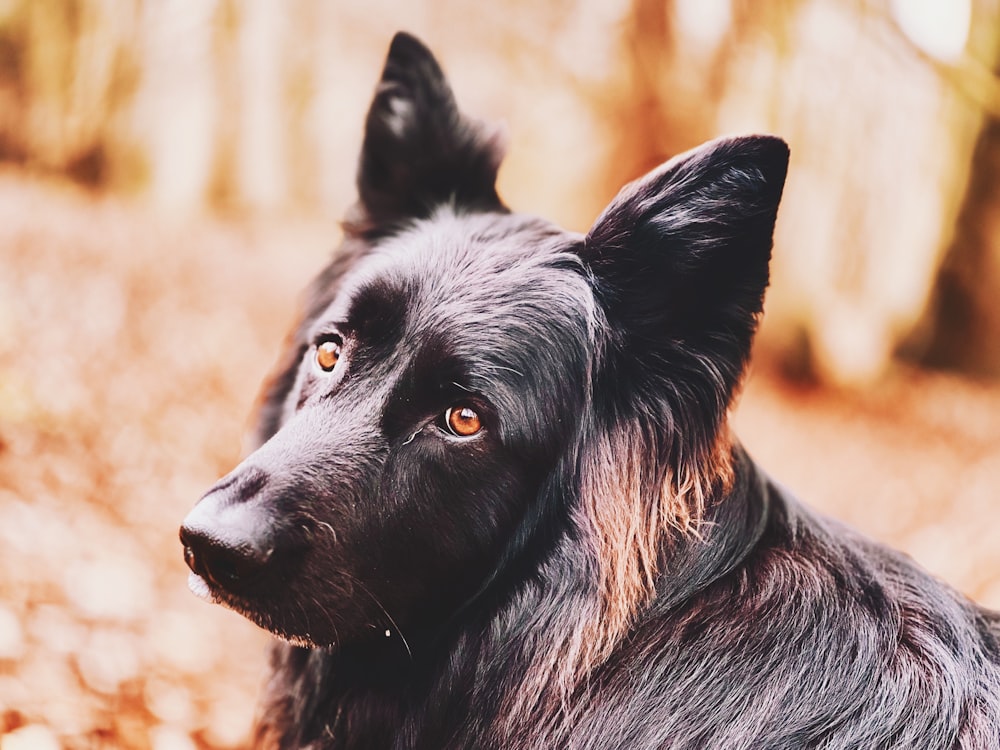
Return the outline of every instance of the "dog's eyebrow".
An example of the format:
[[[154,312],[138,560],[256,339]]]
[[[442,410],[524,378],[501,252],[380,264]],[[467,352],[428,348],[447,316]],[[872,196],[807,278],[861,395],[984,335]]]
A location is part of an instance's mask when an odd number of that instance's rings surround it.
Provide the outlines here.
[[[355,291],[350,300],[345,318],[359,336],[371,339],[385,339],[401,332],[407,317],[407,302],[404,290],[384,280],[370,280]]]
[[[309,330],[308,342],[311,343],[322,337],[333,335],[342,335],[354,332],[344,321],[329,320],[325,320],[313,325]]]

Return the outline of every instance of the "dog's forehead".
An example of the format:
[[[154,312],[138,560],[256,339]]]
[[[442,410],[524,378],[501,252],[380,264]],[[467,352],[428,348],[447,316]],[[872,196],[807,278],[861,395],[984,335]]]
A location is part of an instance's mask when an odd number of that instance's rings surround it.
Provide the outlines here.
[[[387,251],[393,258],[398,273],[406,277],[409,284],[423,287],[424,294],[431,296],[441,293],[451,296],[457,286],[464,289],[478,288],[486,292],[500,292],[523,283],[525,276],[535,271],[534,282],[545,283],[547,279],[536,266],[543,265],[555,254],[563,252],[577,241],[577,237],[535,217],[497,214],[459,215],[441,211],[434,219],[418,223],[410,231],[399,236]]]
[[[543,220],[521,215],[488,214],[463,216],[441,211],[431,219],[417,223],[413,227],[384,242],[347,285],[341,303],[345,319],[364,319],[376,315],[403,323],[407,329],[423,328],[450,329],[457,335],[512,323],[511,317],[527,314],[542,318],[544,310],[564,315],[571,309],[583,315],[588,311],[582,267],[572,250],[582,239]]]

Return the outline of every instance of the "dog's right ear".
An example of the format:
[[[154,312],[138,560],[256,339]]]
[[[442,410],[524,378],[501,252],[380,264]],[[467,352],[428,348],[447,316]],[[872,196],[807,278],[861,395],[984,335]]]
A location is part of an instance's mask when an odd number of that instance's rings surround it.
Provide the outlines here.
[[[444,74],[431,52],[413,36],[399,32],[392,41],[382,75],[367,117],[357,180],[360,201],[347,222],[347,228],[357,234],[372,235],[387,233],[409,220],[428,217],[437,205],[451,201],[460,210],[505,211],[495,189],[497,171],[503,156],[502,134],[464,116],[459,110]]]
[[[707,504],[732,478],[732,455],[723,421],[748,358],[767,283],[773,231],[788,164],[789,148],[778,137],[748,136],[717,140],[679,156],[623,189],[589,231],[579,251],[605,319],[595,356],[593,422],[584,435],[590,446],[581,451],[580,499],[597,545],[603,606],[600,641],[610,649],[634,623],[634,616],[656,596],[668,529],[697,533]]]
[[[616,341],[619,350],[617,382],[629,381],[646,393],[669,393],[675,402],[670,409],[674,419],[692,409],[694,421],[714,428],[722,417],[746,363],[767,283],[773,231],[788,164],[789,150],[783,140],[772,136],[744,136],[718,139],[679,156],[623,189],[587,234],[582,255],[592,270],[600,299],[618,335]]]
[[[685,460],[691,472],[712,462],[706,457],[718,447],[722,423],[748,360],[767,282],[773,231],[788,164],[789,149],[781,139],[771,136],[745,136],[719,139],[679,156],[623,189],[590,230],[581,253],[593,273],[596,294],[609,321],[609,346],[604,369],[619,413],[634,414],[662,444],[673,471]]]

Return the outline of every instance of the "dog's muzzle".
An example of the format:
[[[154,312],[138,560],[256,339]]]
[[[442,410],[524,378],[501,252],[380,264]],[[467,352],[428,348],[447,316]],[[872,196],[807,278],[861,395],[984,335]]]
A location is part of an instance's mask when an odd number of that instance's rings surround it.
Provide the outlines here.
[[[203,497],[185,519],[180,529],[180,539],[184,549],[184,559],[190,569],[212,587],[235,593],[260,577],[274,557],[274,533],[268,517],[254,500],[259,496],[267,482],[267,477],[260,471],[242,471],[238,470],[222,480]]]

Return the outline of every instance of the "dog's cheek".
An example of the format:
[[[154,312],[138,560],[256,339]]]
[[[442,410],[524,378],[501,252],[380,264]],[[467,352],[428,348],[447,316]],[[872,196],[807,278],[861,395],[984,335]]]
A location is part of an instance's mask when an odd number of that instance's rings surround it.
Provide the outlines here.
[[[373,624],[381,621],[381,607],[371,592],[368,576],[380,541],[366,520],[374,510],[373,497],[377,480],[370,465],[342,453],[333,460],[323,459],[324,451],[318,448],[314,453],[317,462],[274,477],[285,490],[272,508],[273,519],[289,542],[294,542],[300,552],[270,576],[276,585],[262,595],[258,602],[275,624],[270,628],[287,637],[301,638],[319,645],[332,645],[355,640],[372,630]]]
[[[491,451],[487,445],[474,448],[442,442],[418,444],[394,457],[386,467],[387,478],[362,536],[369,551],[368,562],[373,583],[401,613],[426,613],[429,608],[444,614],[478,590],[500,558],[506,540],[510,538],[532,495],[526,479],[529,473],[518,469],[502,451]]]
[[[373,632],[380,632],[387,624],[383,595],[372,581],[373,565],[377,569],[379,539],[361,532],[357,520],[347,513],[329,514],[321,518],[311,512],[309,540],[301,565],[289,570],[275,599],[264,606],[274,625],[269,628],[281,635],[323,647],[332,647],[370,639]]]

